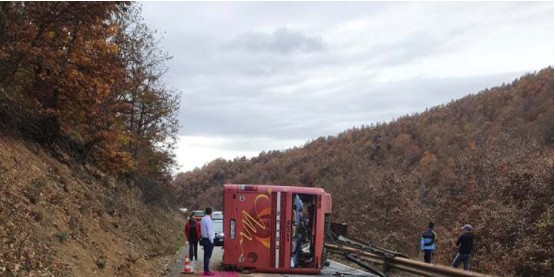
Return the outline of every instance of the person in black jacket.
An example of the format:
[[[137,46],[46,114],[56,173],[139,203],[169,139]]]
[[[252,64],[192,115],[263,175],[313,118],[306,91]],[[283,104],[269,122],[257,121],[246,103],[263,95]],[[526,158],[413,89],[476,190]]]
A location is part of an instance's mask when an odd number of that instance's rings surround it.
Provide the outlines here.
[[[459,238],[456,244],[459,247],[459,251],[452,264],[453,267],[457,268],[462,261],[464,270],[469,270],[470,266],[470,258],[473,247],[474,241],[474,235],[472,232],[472,227],[470,224],[466,224],[460,229],[463,229],[463,234]]]

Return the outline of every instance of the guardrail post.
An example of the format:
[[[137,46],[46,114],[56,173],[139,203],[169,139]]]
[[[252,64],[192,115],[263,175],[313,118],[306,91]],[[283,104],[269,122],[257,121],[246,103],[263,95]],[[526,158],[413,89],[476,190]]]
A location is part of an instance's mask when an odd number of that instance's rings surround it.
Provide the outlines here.
[[[386,273],[387,274],[392,267],[392,261],[393,263],[392,257],[386,256],[384,256],[384,260],[383,269],[384,273]]]

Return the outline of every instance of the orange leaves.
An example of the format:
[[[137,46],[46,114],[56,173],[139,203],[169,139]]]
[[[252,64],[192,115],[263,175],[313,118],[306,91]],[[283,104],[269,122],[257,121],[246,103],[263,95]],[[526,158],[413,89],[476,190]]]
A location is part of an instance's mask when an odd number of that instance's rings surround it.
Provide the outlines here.
[[[38,122],[39,136],[46,134],[57,139],[70,140],[86,162],[92,162],[113,173],[131,172],[139,168],[150,174],[163,176],[160,180],[167,181],[173,161],[172,148],[177,126],[176,113],[179,106],[178,98],[173,91],[167,90],[159,80],[165,69],[163,65],[170,57],[157,48],[157,42],[152,32],[141,22],[140,9],[129,7],[130,3],[114,2],[1,2],[0,7],[0,88],[0,104],[12,103]]]
[[[420,164],[424,166],[431,166],[435,164],[438,160],[435,154],[434,154],[429,151],[425,151],[420,160]]]
[[[61,136],[67,136],[85,145],[100,139],[109,141],[113,136],[107,136],[104,132],[110,129],[116,117],[109,106],[113,105],[113,89],[117,82],[123,82],[125,68],[119,60],[114,42],[110,42],[120,29],[114,24],[105,24],[114,20],[114,14],[123,3],[49,2],[4,3],[1,10],[6,24],[2,30],[0,40],[10,42],[0,44],[1,56],[9,70],[0,70],[2,86],[12,86],[10,90],[13,94],[22,96],[21,103],[33,113],[53,119],[60,128],[55,134]]]

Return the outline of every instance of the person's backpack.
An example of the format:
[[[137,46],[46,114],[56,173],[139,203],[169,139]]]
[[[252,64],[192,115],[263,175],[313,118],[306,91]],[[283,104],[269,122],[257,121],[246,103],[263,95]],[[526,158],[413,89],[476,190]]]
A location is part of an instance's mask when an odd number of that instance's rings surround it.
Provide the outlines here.
[[[190,223],[192,222],[188,223],[190,224],[189,229],[190,227],[189,234],[190,238],[194,238],[196,239],[197,235],[198,237],[196,225],[198,223],[194,222]]]
[[[435,250],[435,235],[432,230],[429,229],[425,232],[424,232],[421,238],[420,244],[421,248],[421,250]]]

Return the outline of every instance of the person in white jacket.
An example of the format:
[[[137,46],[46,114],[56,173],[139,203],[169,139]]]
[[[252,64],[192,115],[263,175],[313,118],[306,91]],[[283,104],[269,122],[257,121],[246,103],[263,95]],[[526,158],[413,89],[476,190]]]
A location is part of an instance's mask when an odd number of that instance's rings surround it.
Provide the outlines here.
[[[201,219],[200,223],[201,231],[201,238],[200,243],[204,248],[204,271],[203,275],[208,276],[213,276],[216,274],[209,271],[209,265],[212,253],[214,247],[214,243],[215,233],[212,220],[212,207],[206,207],[205,212],[205,216]]]

